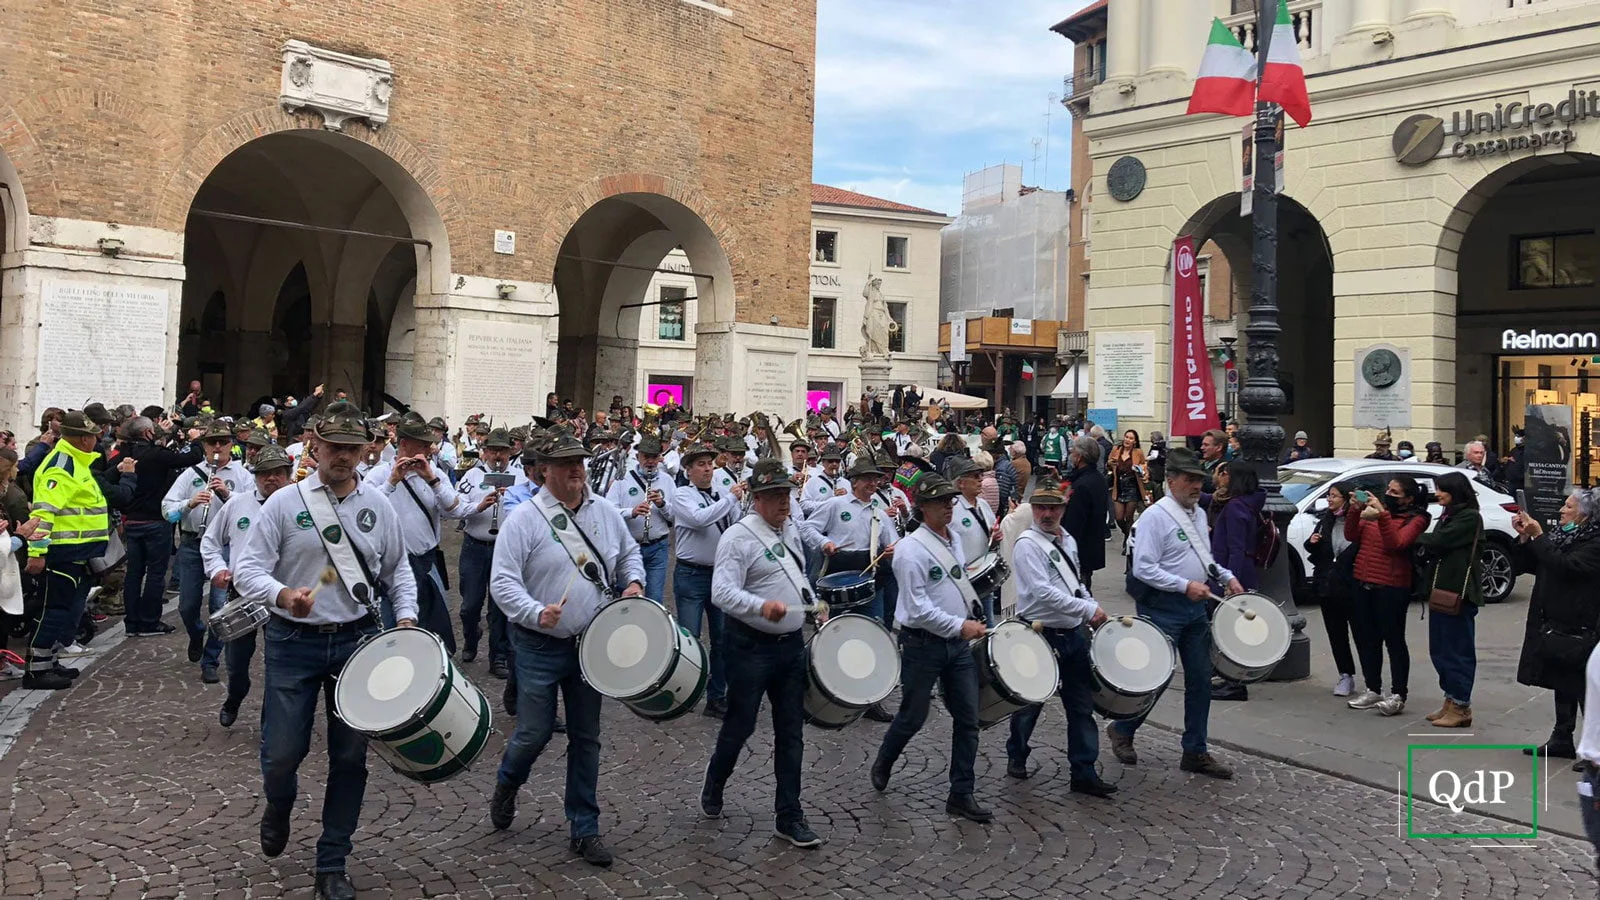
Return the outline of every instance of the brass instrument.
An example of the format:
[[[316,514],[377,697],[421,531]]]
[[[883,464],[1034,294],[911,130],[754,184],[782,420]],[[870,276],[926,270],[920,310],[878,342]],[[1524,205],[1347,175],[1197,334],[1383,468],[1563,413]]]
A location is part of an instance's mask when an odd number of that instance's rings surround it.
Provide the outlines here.
[[[660,420],[661,406],[646,403],[642,406],[643,416],[639,428],[640,433],[653,437],[660,437]]]
[[[809,442],[804,427],[804,419],[797,419],[787,425],[782,429],[783,433],[793,436],[796,441]]]
[[[759,442],[758,449],[758,457],[772,459],[780,458],[781,452],[777,444],[776,436],[773,432],[770,421],[764,413],[758,411],[751,414],[750,420],[752,432],[756,435]]]

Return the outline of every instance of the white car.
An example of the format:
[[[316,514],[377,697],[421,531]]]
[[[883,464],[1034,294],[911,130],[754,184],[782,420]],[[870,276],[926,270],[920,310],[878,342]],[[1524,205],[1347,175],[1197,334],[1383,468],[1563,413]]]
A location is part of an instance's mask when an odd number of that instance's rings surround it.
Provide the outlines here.
[[[1391,478],[1403,474],[1412,476],[1431,497],[1435,480],[1440,474],[1460,470],[1441,464],[1363,459],[1318,458],[1291,463],[1278,469],[1282,493],[1297,509],[1284,540],[1295,551],[1291,557],[1292,576],[1296,599],[1309,596],[1311,565],[1304,544],[1314,530],[1317,517],[1326,509],[1327,488],[1336,483],[1348,483],[1379,496],[1385,492]],[[1479,551],[1483,569],[1483,591],[1486,602],[1499,603],[1510,597],[1517,575],[1512,549],[1518,538],[1511,521],[1518,510],[1515,498],[1473,479],[1486,534]],[[1430,501],[1429,510],[1433,518],[1429,531],[1435,526],[1443,508]]]

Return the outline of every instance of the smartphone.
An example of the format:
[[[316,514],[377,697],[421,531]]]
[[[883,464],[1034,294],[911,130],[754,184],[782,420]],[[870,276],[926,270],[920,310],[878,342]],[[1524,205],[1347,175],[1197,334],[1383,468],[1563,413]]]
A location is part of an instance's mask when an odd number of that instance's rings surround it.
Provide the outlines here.
[[[488,488],[497,490],[509,488],[514,486],[516,481],[514,473],[485,473],[483,480],[483,485]]]
[[[1370,492],[1359,490],[1355,492],[1355,498],[1358,503],[1365,504],[1370,501]]]
[[[1529,508],[1525,490],[1520,488],[1515,491],[1516,502],[1520,510],[1531,515]]]

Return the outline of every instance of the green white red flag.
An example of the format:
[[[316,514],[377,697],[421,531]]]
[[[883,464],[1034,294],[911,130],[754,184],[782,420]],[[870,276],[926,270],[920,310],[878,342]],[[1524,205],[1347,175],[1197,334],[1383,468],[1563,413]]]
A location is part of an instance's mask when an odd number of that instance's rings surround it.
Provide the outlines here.
[[[1210,113],[1238,116],[1251,116],[1254,112],[1256,65],[1255,57],[1244,48],[1232,31],[1218,18],[1213,21],[1211,34],[1203,56],[1187,110],[1187,114]]]
[[[1021,377],[1022,381],[1030,381],[1034,379],[1035,375],[1035,370],[1034,365],[1031,360],[1024,359],[1022,364]]]
[[[1299,53],[1298,43],[1287,6],[1287,0],[1280,0],[1265,65],[1262,69],[1258,98],[1261,102],[1276,102],[1302,128],[1310,123],[1312,116],[1306,80]]]

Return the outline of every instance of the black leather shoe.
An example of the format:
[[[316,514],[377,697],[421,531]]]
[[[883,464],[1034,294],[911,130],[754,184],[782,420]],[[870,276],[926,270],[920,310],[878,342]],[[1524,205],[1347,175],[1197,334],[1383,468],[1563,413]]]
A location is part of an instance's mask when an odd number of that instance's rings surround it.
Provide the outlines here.
[[[489,672],[492,677],[503,680],[507,678],[509,674],[507,662],[502,659],[495,659],[490,662]]]
[[[292,808],[287,807],[280,809],[268,802],[263,813],[260,825],[260,838],[262,853],[269,858],[275,858],[283,852],[289,839]]]
[[[69,680],[76,679],[81,673],[80,669],[69,667],[58,662],[53,665],[52,672]]]
[[[704,816],[709,819],[721,819],[723,812],[723,791],[724,785],[714,783],[709,779],[709,770],[703,781],[700,797],[700,804]]]
[[[1192,754],[1187,752],[1182,755],[1180,766],[1182,771],[1205,775],[1211,777],[1226,780],[1233,778],[1233,770],[1219,762],[1209,753]]]
[[[1012,758],[1008,759],[1007,770],[1007,775],[1015,779],[1024,780],[1030,778],[1032,773],[1027,766],[1026,761]]]
[[[1096,778],[1092,780],[1071,780],[1070,785],[1071,792],[1080,793],[1102,798],[1108,797],[1118,790],[1118,786],[1097,778]]]
[[[1547,758],[1554,758],[1575,759],[1577,755],[1575,746],[1570,743],[1563,744],[1550,741],[1538,747],[1537,752],[1532,748],[1524,748],[1522,752],[1526,755],[1532,756],[1536,752],[1540,755]]]
[[[979,805],[972,794],[951,794],[947,800],[946,810],[948,814],[959,816],[981,824],[987,824],[993,821],[993,813]]]
[[[592,835],[581,838],[571,839],[570,848],[573,852],[580,854],[586,862],[599,867],[608,867],[612,864],[614,856],[611,850],[606,847],[598,835]]]
[[[356,900],[356,890],[345,872],[323,872],[316,875],[316,897],[320,900]]]
[[[218,670],[216,666],[202,666],[201,671],[201,679],[204,684],[216,684],[220,682]]]
[[[224,727],[230,727],[236,721],[237,715],[237,709],[226,704],[219,709],[219,723]]]
[[[553,721],[552,729],[553,733],[563,734],[567,734],[567,727],[565,722],[560,716],[556,716]]]
[[[1236,682],[1224,681],[1219,685],[1213,685],[1211,691],[1211,699],[1221,701],[1248,701],[1248,691],[1246,685]]]
[[[490,820],[496,830],[504,830],[510,827],[516,816],[516,807],[519,788],[497,782],[490,809]]]
[[[726,700],[718,699],[720,700],[707,700],[703,712],[705,716],[721,719],[726,715],[727,709],[727,705]]]
[[[871,784],[879,793],[885,791],[888,785],[893,764],[884,764],[880,761],[874,763],[870,771]]]
[[[868,706],[864,714],[865,718],[874,721],[884,723],[888,723],[894,721],[894,714],[888,711],[882,702],[878,702]]]
[[[190,632],[189,637],[188,650],[187,654],[189,662],[194,663],[199,662],[203,654],[204,640],[205,636],[204,632]]]
[[[462,663],[471,663],[475,661],[477,656],[477,647],[470,647],[463,650],[460,658]]]
[[[33,672],[29,670],[22,679],[22,687],[29,689],[60,690],[72,687],[72,679],[52,671]]]
[[[153,627],[154,631],[159,634],[171,634],[177,631],[176,626],[163,622],[158,621]],[[198,660],[197,656],[194,661]]]

